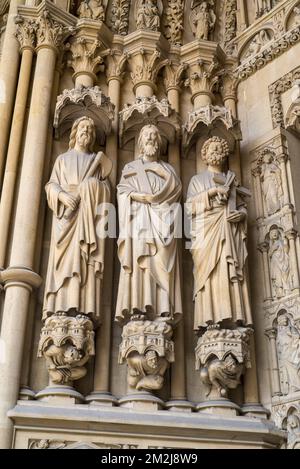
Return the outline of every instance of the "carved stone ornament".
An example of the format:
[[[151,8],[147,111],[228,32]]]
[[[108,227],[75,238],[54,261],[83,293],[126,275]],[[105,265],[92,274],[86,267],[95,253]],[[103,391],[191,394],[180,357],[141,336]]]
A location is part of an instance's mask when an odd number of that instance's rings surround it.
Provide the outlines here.
[[[122,341],[119,352],[119,363],[123,363],[127,360],[128,370],[128,381],[129,387],[133,390],[159,390],[163,385],[164,379],[164,375],[170,363],[174,362],[174,344],[171,339],[173,332],[172,326],[162,320],[150,321],[146,321],[142,319],[132,319],[128,324],[124,326],[122,336]]]
[[[64,41],[70,34],[74,33],[74,28],[70,27],[66,27],[56,21],[52,18],[51,14],[48,10],[44,10],[37,20],[37,25],[36,36],[37,48],[42,46],[47,47],[51,47],[57,49],[61,47]]]
[[[36,39],[37,23],[33,20],[28,20],[18,15],[15,19],[15,23],[17,24],[17,30],[15,34],[20,44],[21,51],[25,48],[33,49],[35,47]]]
[[[226,397],[229,389],[235,389],[240,382],[240,378],[245,368],[251,368],[249,345],[250,337],[253,331],[249,328],[238,328],[234,330],[221,329],[216,326],[212,326],[199,338],[196,350],[196,369],[200,369],[200,375],[202,382],[208,387],[207,396],[211,399],[216,399]]]
[[[163,9],[163,5],[161,0],[136,0],[135,13],[136,25],[137,29],[145,30],[158,31],[160,30],[161,17]]]
[[[215,27],[216,21],[216,15],[214,11],[215,7],[215,0],[203,0],[200,2],[193,2],[194,8],[192,6],[192,10],[190,14],[190,21],[191,27],[196,39],[203,40],[208,40],[210,36],[213,32]]]
[[[271,10],[273,6],[273,3],[276,3],[272,0],[255,0],[256,6],[256,16],[254,17],[258,18]]]
[[[279,370],[281,390],[283,395],[289,395],[300,391],[300,370],[299,366],[300,360],[300,331],[290,314],[285,312],[279,315],[277,321],[277,333],[276,342],[279,366]]]
[[[269,31],[268,31],[264,29],[257,33],[254,37],[250,42],[244,55],[243,54],[243,59],[248,59],[257,54],[270,42],[271,38]]]
[[[98,86],[92,87],[86,87],[82,86],[69,90],[65,89],[62,94],[58,96],[57,101],[54,118],[54,127],[56,130],[56,138],[59,138],[69,130],[75,120],[83,115],[90,117],[94,120],[98,139],[100,144],[103,144],[105,140],[105,136],[109,134],[111,129],[111,123],[114,117],[114,107],[109,98],[106,97]]]
[[[45,320],[45,324],[42,329],[38,349],[38,356],[46,359],[47,366],[51,383],[58,384],[69,384],[76,380],[80,379],[86,375],[87,371],[84,366],[91,356],[95,355],[94,346],[94,340],[93,323],[85,315],[78,315],[75,317],[69,317],[64,313],[57,313]]]
[[[180,136],[181,128],[181,121],[179,115],[171,107],[167,99],[158,100],[155,96],[150,97],[138,97],[133,105],[126,105],[120,113],[120,128],[119,132],[121,144],[124,145],[145,125],[151,123],[156,125],[159,129],[163,137],[170,142],[174,142],[176,137]]]
[[[237,0],[226,0],[225,7],[225,14],[224,37],[224,41],[225,51],[230,54],[234,50],[230,44],[230,42],[235,38],[237,31]]]
[[[164,10],[163,20],[164,32],[165,37],[169,40],[171,44],[178,45],[182,45],[182,36],[184,28],[183,24],[184,12],[184,0],[168,0],[167,6]]]
[[[294,83],[292,90],[291,100],[292,102],[286,114],[285,119],[285,128],[294,132],[298,135],[300,135],[300,79],[296,79]]]
[[[103,4],[103,0],[83,0],[79,6],[78,11],[77,9],[77,14],[80,19],[83,18],[91,19],[100,21],[104,21],[105,19],[105,8]]]
[[[269,247],[268,251],[270,266],[270,274],[273,290],[274,297],[281,298],[290,294],[293,289],[293,277],[291,267],[289,251],[289,242],[277,225],[272,225],[269,234]]]
[[[127,35],[128,33],[129,22],[130,4],[130,0],[112,0],[111,21],[111,28],[114,33],[122,35]]]

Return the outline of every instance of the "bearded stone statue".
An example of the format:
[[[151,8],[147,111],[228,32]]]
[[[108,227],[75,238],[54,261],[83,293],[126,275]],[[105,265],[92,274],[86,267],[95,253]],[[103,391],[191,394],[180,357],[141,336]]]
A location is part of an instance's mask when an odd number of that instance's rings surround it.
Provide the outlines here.
[[[230,152],[226,141],[217,137],[213,137],[204,144],[202,151],[202,159],[208,165],[207,170],[193,177],[189,185],[187,202],[189,214],[191,218],[192,252],[194,264],[194,294],[195,308],[194,323],[195,331],[213,324],[220,324],[226,320],[233,324],[248,325],[252,323],[246,274],[246,268],[247,250],[246,245],[247,211],[243,195],[248,192],[238,184],[235,175],[232,171],[222,171]]]
[[[178,205],[181,195],[181,183],[172,166],[159,159],[161,143],[161,138],[157,127],[147,124],[141,131],[139,138],[140,157],[125,166],[118,188],[119,225],[120,229],[118,244],[118,253],[121,265],[117,305],[116,310],[116,319],[122,323],[136,315],[141,315],[150,320],[161,318],[172,320],[179,319],[182,311],[178,243],[175,234],[179,214]]]
[[[105,239],[100,227],[99,222],[105,211],[105,205],[110,199],[110,190],[107,177],[111,169],[111,162],[101,151],[97,154],[93,152],[96,135],[94,121],[87,117],[81,117],[74,122],[71,132],[69,150],[58,157],[55,163],[50,180],[45,187],[49,206],[53,213],[52,233],[47,278],[46,281],[43,314],[44,319],[56,313],[72,313],[89,315],[95,319],[99,319],[100,313],[100,306],[101,284],[104,266],[104,255]]]

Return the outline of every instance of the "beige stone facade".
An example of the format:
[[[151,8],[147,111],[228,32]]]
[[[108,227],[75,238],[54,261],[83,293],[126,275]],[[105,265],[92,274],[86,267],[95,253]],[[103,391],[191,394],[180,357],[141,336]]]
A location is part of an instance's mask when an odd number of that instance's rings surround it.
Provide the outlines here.
[[[255,1],[235,0],[0,0],[0,306],[1,318],[0,365],[0,448],[123,448],[300,448],[300,246],[299,242],[300,112],[300,0]]]

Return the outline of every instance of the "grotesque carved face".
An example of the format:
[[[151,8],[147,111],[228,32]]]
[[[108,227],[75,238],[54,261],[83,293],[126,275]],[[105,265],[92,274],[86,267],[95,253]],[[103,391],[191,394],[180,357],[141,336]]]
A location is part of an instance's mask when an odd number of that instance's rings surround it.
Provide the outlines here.
[[[144,127],[141,132],[140,139],[140,147],[143,154],[144,155],[152,158],[158,155],[159,149],[159,138],[158,129],[154,126],[149,126],[151,125]]]
[[[145,356],[147,364],[150,368],[155,369],[157,368],[158,360],[157,361],[157,356],[155,352],[149,351],[151,352],[147,352]]]
[[[64,358],[66,363],[71,364],[74,362],[79,361],[81,358],[81,352],[73,346],[69,346],[66,350],[64,354]]]
[[[93,131],[93,124],[88,120],[82,120],[78,125],[76,136],[76,143],[81,147],[87,150],[92,141]]]

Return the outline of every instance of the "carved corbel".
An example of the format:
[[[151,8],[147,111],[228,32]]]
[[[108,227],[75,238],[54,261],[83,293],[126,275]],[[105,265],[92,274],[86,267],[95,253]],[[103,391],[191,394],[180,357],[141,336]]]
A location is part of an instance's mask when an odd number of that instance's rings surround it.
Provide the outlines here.
[[[174,344],[171,339],[173,332],[172,326],[163,321],[150,321],[142,319],[132,319],[128,324],[124,326],[122,334],[122,340],[119,351],[119,363],[127,362],[128,370],[128,386],[131,391],[149,391],[161,389],[164,383],[164,375],[170,363],[174,363]]]
[[[250,337],[253,331],[249,328],[238,328],[234,330],[225,329],[221,329],[217,326],[212,326],[199,338],[195,353],[196,353],[196,369],[200,370],[200,378],[207,388],[206,396],[211,400],[223,398],[227,398],[229,389],[235,389],[240,383],[241,376],[245,369],[251,367],[249,345]]]

